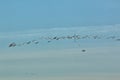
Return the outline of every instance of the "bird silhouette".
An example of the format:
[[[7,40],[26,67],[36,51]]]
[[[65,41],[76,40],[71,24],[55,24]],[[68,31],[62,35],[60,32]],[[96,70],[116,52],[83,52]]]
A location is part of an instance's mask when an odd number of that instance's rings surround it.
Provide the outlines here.
[[[10,45],[9,43],[9,47],[13,47],[18,46],[28,45],[32,43],[37,44],[41,43],[38,41],[41,40],[47,40],[47,43],[49,43],[53,41],[54,40],[68,40],[66,39],[70,40],[74,40],[75,44],[76,42],[76,40],[87,39],[103,39],[101,38],[110,39],[115,39],[116,41],[120,41],[120,38],[117,38],[115,35],[109,36],[104,37],[106,36],[102,37],[104,36],[101,37],[100,35],[86,35],[88,34],[84,35],[74,34],[72,35],[60,36],[56,36],[50,37],[52,36],[46,36],[48,37],[43,36],[37,39],[27,41],[20,44],[18,42],[18,44],[14,42],[13,41]],[[82,50],[82,52],[85,52],[87,50]]]
[[[10,44],[9,43],[9,47],[15,47],[16,45],[16,43],[14,42]]]

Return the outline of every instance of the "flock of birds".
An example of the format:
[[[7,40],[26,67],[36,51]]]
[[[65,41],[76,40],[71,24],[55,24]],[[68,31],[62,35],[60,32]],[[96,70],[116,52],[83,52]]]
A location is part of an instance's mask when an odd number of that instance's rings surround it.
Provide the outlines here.
[[[47,43],[49,43],[55,40],[74,40],[87,39],[104,39],[102,38],[107,39],[113,39],[117,41],[120,41],[120,38],[116,37],[118,36],[110,36],[104,37],[106,36],[91,35],[86,35],[82,36],[77,34],[73,34],[75,35],[61,36],[47,37],[41,37],[35,40],[31,40],[24,42],[20,44],[18,44],[14,42],[10,43],[9,46],[10,47],[14,47],[19,46],[28,45],[34,43],[35,44],[39,44],[40,42],[40,40],[47,40]],[[85,52],[87,50],[82,50],[82,52]]]

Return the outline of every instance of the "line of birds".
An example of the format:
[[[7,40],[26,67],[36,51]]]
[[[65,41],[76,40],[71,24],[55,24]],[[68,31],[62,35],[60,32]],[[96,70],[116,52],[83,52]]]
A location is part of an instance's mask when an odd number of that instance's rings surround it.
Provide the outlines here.
[[[93,36],[89,35],[85,35],[83,36],[76,34],[75,34],[71,36],[70,35],[66,36],[62,36],[58,37],[59,36],[49,37],[40,37],[39,39],[35,40],[27,41],[20,44],[18,44],[14,42],[10,43],[9,46],[9,47],[13,47],[18,46],[27,45],[32,43],[37,44],[39,44],[41,42],[38,40],[42,39],[43,40],[47,40],[48,44],[49,43],[54,40],[60,40],[71,39],[75,40],[84,39],[103,39],[101,38],[110,39],[115,39],[116,41],[120,41],[120,38],[115,37],[117,36],[111,36],[105,37],[101,36],[103,37],[96,35],[91,35]],[[84,51],[83,50],[83,52],[84,52]]]

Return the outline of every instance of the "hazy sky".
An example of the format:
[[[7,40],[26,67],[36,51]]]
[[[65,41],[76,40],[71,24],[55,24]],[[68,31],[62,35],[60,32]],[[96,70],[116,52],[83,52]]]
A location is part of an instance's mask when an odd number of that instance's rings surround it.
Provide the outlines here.
[[[79,79],[88,80],[115,80],[113,79],[119,80],[120,78],[120,63],[119,65],[120,57],[120,46],[120,42],[115,40],[116,39],[105,39],[106,37],[113,36],[113,35],[118,37],[116,38],[120,38],[120,33],[119,35],[120,29],[120,25],[108,25],[104,26],[91,26],[91,28],[85,27],[64,28],[53,28],[49,30],[47,29],[43,29],[27,31],[15,32],[6,32],[0,34],[2,35],[0,38],[1,39],[0,44],[1,42],[0,49],[0,79],[5,80],[22,80],[40,80],[38,79],[47,80],[76,80],[81,80]],[[39,40],[40,44],[35,44],[33,43],[29,45],[18,46],[11,48],[8,47],[11,42],[22,43],[30,41],[37,39],[37,41],[40,36],[58,36],[75,35],[72,33],[82,34],[82,35],[86,34],[93,35],[99,35],[103,36],[102,39],[90,40],[92,39],[77,40],[75,43],[74,40],[66,40],[52,41],[51,43],[47,43],[47,40]],[[87,52],[82,52],[83,49],[87,50],[85,51]]]
[[[57,27],[71,27],[85,25],[89,25],[87,26],[94,25],[102,25],[115,24],[119,24],[120,22],[120,1],[118,0],[0,0],[0,31],[3,30],[1,31],[5,30],[5,31],[9,29],[9,31],[12,30],[22,30],[34,28],[39,28]]]
[[[120,80],[120,63],[119,65],[120,57],[120,42],[113,39],[106,39],[106,37],[111,36],[116,36],[116,38],[120,39],[120,1],[118,0],[0,0],[0,79],[3,80],[40,80],[38,79],[45,80]],[[48,44],[46,40],[40,40],[40,43],[37,45],[32,43],[32,44],[19,47],[19,46],[12,48],[7,47],[11,42],[22,43],[36,39],[38,40],[40,36],[58,36],[75,35],[73,34],[88,35],[99,35],[103,38],[99,40],[90,40],[90,39],[74,41],[75,40],[66,40],[54,41]],[[83,53],[81,50],[83,49],[87,51]]]

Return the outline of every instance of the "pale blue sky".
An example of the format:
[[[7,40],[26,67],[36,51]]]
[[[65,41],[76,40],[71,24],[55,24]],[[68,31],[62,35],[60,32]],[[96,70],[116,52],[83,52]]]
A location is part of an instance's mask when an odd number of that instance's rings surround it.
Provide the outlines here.
[[[120,57],[120,42],[113,39],[105,39],[106,37],[115,35],[118,38],[120,38],[120,1],[118,0],[0,0],[0,80],[16,80],[20,79],[25,80],[39,80],[37,79],[46,80],[71,80],[78,80],[82,79],[87,80],[105,80],[109,79],[114,80],[120,80],[120,63],[119,65]],[[8,46],[11,42],[22,43],[36,39],[37,39],[41,36],[60,36],[73,35],[78,34],[83,35],[87,34],[92,35],[99,35],[103,38],[99,40],[89,40],[91,39],[83,40],[74,41],[72,40],[66,40],[54,41],[50,43],[47,43],[47,40],[40,40],[40,43],[37,45],[33,44],[22,46],[21,47],[17,46],[13,48],[9,48]],[[81,52],[82,48],[86,50],[85,54]]]
[[[0,31],[7,31],[9,28],[9,31],[15,30],[19,30],[35,28],[39,28],[58,27],[71,27],[85,25],[102,25],[115,24],[119,24],[120,22],[120,1],[118,0],[0,0]]]

